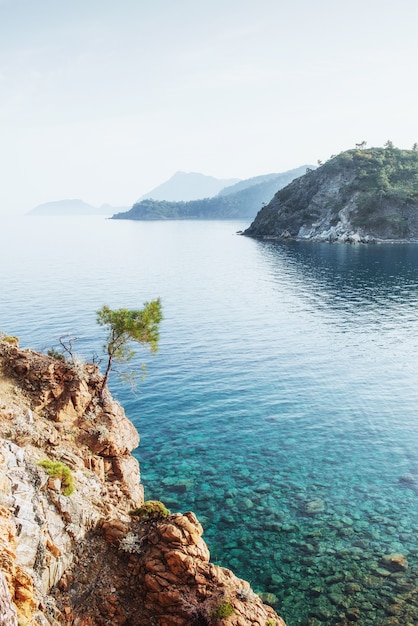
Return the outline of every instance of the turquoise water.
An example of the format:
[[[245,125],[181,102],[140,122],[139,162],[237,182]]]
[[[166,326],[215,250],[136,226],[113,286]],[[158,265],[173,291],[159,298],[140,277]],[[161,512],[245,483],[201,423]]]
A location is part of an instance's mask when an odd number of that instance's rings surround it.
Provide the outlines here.
[[[418,393],[417,389],[418,299],[418,247],[414,245],[353,246],[283,242],[259,242],[234,234],[246,226],[244,222],[182,222],[136,223],[87,218],[2,218],[1,268],[0,329],[21,337],[21,345],[44,349],[57,344],[57,337],[67,332],[79,338],[76,349],[87,358],[100,350],[103,338],[94,314],[105,302],[111,306],[137,307],[150,298],[161,296],[164,310],[160,349],[156,357],[141,352],[135,366],[146,360],[148,375],[135,394],[114,378],[110,386],[141,434],[141,444],[137,452],[148,499],[161,498],[173,511],[193,509],[202,521],[213,559],[250,581],[257,591],[271,594],[268,598],[289,625],[390,624],[418,624],[417,592],[418,578]],[[383,558],[394,553],[406,556],[409,568],[396,571]]]

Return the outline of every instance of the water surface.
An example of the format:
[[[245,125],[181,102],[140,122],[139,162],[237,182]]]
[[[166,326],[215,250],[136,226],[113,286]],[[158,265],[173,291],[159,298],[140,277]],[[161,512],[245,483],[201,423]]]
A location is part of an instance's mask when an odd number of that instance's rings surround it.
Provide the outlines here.
[[[21,345],[47,350],[64,332],[79,337],[76,350],[88,358],[100,352],[104,334],[95,322],[95,311],[105,303],[112,307],[140,307],[144,301],[160,295],[165,313],[158,355],[139,354],[134,366],[139,370],[144,359],[149,373],[135,395],[114,377],[110,386],[141,434],[141,445],[137,451],[147,498],[162,499],[173,511],[193,509],[202,521],[213,559],[250,581],[257,591],[272,594],[268,597],[289,625],[336,625],[354,621],[361,625],[418,623],[417,603],[418,459],[417,379],[418,307],[418,246],[412,245],[350,246],[324,243],[260,242],[234,234],[248,225],[242,222],[130,222],[88,218],[21,218],[1,218],[4,231],[1,258],[0,329],[20,337]],[[397,552],[407,557],[408,570],[393,572],[384,557]]]

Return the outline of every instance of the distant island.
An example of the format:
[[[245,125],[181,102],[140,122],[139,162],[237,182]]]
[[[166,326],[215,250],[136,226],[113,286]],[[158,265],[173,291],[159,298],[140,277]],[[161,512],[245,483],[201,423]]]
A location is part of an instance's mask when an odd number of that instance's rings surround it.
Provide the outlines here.
[[[418,240],[418,144],[411,150],[397,149],[389,140],[383,148],[365,148],[364,142],[354,149],[343,152],[329,160],[314,171],[310,171],[277,192],[268,205],[261,209],[244,235],[266,239],[280,239],[289,238],[349,242],[405,241]]]
[[[116,207],[106,204],[105,204],[98,208],[87,203],[80,199],[65,199],[63,200],[53,201],[41,204],[30,210],[26,215],[39,216],[67,216],[96,215],[111,216],[116,210],[126,208],[124,207]]]
[[[269,201],[278,190],[306,172],[307,168],[312,168],[313,166],[304,165],[295,169],[282,173],[269,174],[251,178],[223,188],[216,196],[189,201],[174,202],[167,200],[144,199],[134,204],[130,210],[113,215],[112,219],[147,220],[212,219],[253,219],[263,204]]]

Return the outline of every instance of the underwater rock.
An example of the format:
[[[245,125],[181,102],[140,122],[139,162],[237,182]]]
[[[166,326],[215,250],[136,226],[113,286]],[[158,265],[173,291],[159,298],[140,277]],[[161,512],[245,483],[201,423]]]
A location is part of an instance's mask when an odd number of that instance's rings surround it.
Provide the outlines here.
[[[399,485],[412,490],[417,493],[418,493],[418,475],[415,475],[409,472],[408,472],[399,477]]]
[[[261,592],[263,593],[256,594],[259,596],[263,603],[274,606],[276,604],[277,604],[278,600],[277,596],[273,593],[265,592]]]
[[[315,499],[304,503],[302,508],[302,512],[307,515],[316,515],[325,511],[325,504],[323,500],[321,499]]]
[[[407,560],[405,556],[401,554],[391,554],[385,556],[381,559],[381,563],[383,567],[392,572],[406,571],[408,568],[408,564]]]

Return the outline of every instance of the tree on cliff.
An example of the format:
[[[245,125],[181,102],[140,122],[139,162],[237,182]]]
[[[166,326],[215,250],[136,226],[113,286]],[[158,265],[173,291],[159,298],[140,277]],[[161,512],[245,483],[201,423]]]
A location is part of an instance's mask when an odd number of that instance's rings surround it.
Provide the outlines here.
[[[115,360],[121,362],[127,362],[134,356],[135,352],[131,347],[133,342],[149,346],[152,352],[156,352],[158,348],[159,334],[159,326],[162,318],[160,298],[144,303],[143,309],[137,310],[130,310],[123,308],[112,310],[105,304],[97,313],[97,323],[108,328],[108,336],[103,348],[108,358],[100,394],[103,394],[108,382],[109,375]]]

